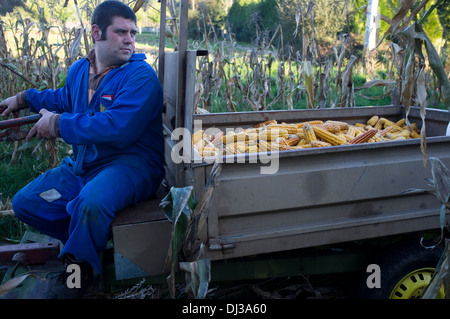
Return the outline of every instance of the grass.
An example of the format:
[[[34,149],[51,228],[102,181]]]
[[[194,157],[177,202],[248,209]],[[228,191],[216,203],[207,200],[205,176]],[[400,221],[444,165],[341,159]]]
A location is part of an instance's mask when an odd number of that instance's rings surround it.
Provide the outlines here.
[[[0,238],[6,238],[14,240],[20,240],[26,230],[30,230],[29,226],[24,224],[16,218],[12,213],[11,201],[15,193],[48,169],[70,152],[70,147],[59,139],[54,146],[58,153],[56,158],[53,161],[49,149],[54,145],[50,142],[33,140],[29,142],[19,141],[16,149],[15,142],[0,142],[0,170],[2,173],[0,176]]]

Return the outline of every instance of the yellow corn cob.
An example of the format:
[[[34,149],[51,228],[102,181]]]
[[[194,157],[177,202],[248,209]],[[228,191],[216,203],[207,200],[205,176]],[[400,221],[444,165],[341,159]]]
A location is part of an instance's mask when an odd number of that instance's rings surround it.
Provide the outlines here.
[[[407,131],[402,131],[404,132],[388,133],[386,134],[385,139],[392,140],[397,140],[401,139],[401,140],[405,139],[409,139],[410,138],[408,134],[402,133]]]
[[[286,139],[281,139],[279,142],[272,144],[272,149],[277,148],[275,149],[282,150],[288,150],[290,149],[290,145],[288,144]]]
[[[223,137],[223,143],[228,144],[234,143],[236,139],[235,137],[236,133],[234,131],[230,131],[232,132],[229,132],[225,135]]]
[[[397,122],[396,123],[397,126],[401,127],[405,124],[406,120],[407,119],[403,118],[401,119]]]
[[[203,139],[203,138],[205,134],[204,135],[204,130],[199,130],[195,132],[192,136],[192,145],[196,144],[196,143],[202,139]]]
[[[259,130],[258,128],[248,128],[244,130],[246,133],[246,134],[250,135],[254,133],[257,134]]]
[[[252,139],[254,138],[250,139],[247,141],[247,144],[250,146],[256,145],[258,144],[258,140],[256,139]]]
[[[305,123],[307,124],[303,125],[303,131],[305,138],[306,142],[309,144],[313,141],[317,140],[317,138],[313,129],[313,126],[309,123]]]
[[[267,121],[261,122],[255,125],[254,124],[254,128],[259,128],[270,125],[271,124],[275,124],[278,122],[275,120],[269,120]]]
[[[410,133],[409,129],[406,129],[398,133],[399,135],[404,137],[408,139],[409,138],[411,137],[411,131]]]
[[[344,139],[346,138],[342,138],[332,133],[328,132],[328,131],[317,126],[313,126],[313,129],[316,136],[317,137],[324,141],[329,143],[333,145],[340,145],[347,141]]]
[[[368,125],[367,124],[359,123],[355,123],[354,126],[357,127],[364,128]]]
[[[420,138],[420,134],[418,132],[414,131],[413,131],[410,136],[412,138]]]
[[[341,131],[341,127],[338,125],[329,123],[325,123],[323,124],[317,124],[312,126],[315,127],[319,127],[332,133],[337,133]]]
[[[255,143],[255,145],[249,145],[248,148],[248,152],[251,153],[257,153],[258,151],[258,147]]]
[[[234,135],[235,137],[235,142],[246,142],[244,141],[248,140],[248,136],[245,131],[240,131],[242,132],[239,132]]]
[[[235,143],[231,143],[233,144],[226,145],[225,151],[227,155],[240,154],[241,152],[236,148],[236,144]]]
[[[389,126],[384,129],[385,132],[393,133],[397,132],[401,132],[403,129],[400,127],[396,125],[392,125],[394,126]]]
[[[332,146],[332,144],[330,144],[330,143],[318,140],[316,140],[311,142],[311,147],[325,147]]]
[[[268,125],[268,128],[271,129],[275,128],[276,129],[283,129],[287,130],[288,134],[295,134],[298,132],[299,128],[294,124],[288,124],[282,123],[284,124],[272,124]]]
[[[308,124],[312,125],[319,124],[323,124],[323,121],[321,120],[311,120],[313,121],[309,121],[298,123],[296,123],[296,125],[299,129],[303,128],[304,125],[308,123]]]
[[[354,125],[349,125],[349,127],[347,133],[346,133],[348,136],[355,137],[357,132],[356,133],[356,129]]]
[[[277,129],[273,128],[275,129],[270,129],[264,130],[259,133],[259,139],[262,140],[269,141],[273,141],[280,137],[285,138],[287,139],[288,135],[288,134],[287,130],[283,129]]]
[[[294,134],[297,135],[300,139],[304,139],[305,138],[304,134],[303,129],[299,129],[297,133],[298,134]]]
[[[199,150],[201,150],[204,146],[205,148],[206,142],[204,139],[201,139],[199,140],[192,146],[198,149]]]
[[[235,148],[239,154],[244,153],[248,151],[248,145],[244,142],[236,142],[235,144]]]
[[[381,118],[383,119],[383,122],[384,128],[391,126],[397,125],[396,124],[396,123],[385,118]]]
[[[384,141],[384,139],[380,133],[378,131],[374,136],[367,140],[368,143],[374,143]]]
[[[259,140],[259,145],[258,143],[259,151],[262,152],[266,152],[271,150],[271,145],[264,140]]]
[[[375,116],[373,116],[367,121],[367,125],[369,125],[373,127],[379,120],[379,116],[373,115]]]
[[[344,131],[348,130],[349,126],[349,124],[345,122],[340,121],[328,120],[323,124],[327,125],[329,124],[333,125],[337,125],[341,131]]]
[[[355,126],[356,132],[356,136],[357,136],[366,132],[366,130],[362,127]]]
[[[384,120],[385,119],[381,118],[377,121],[377,123],[372,127],[377,130],[381,130],[383,127]]]
[[[344,134],[344,136],[346,140],[346,142],[348,142],[352,140],[354,137],[355,139],[355,136],[347,134]]]
[[[217,156],[219,153],[219,149],[218,149],[214,147],[206,147],[202,149],[201,152],[199,152],[202,157],[211,156]]]

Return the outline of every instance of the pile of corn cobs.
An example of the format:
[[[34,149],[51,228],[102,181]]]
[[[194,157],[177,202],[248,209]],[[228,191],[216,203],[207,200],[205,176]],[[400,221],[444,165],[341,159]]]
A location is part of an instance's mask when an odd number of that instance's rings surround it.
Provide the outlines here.
[[[415,123],[407,125],[404,118],[396,122],[377,116],[373,116],[365,123],[349,124],[343,121],[321,120],[316,120],[298,123],[278,123],[275,119],[256,124],[254,127],[225,133],[221,131],[213,135],[209,135],[203,130],[196,131],[192,136],[192,145],[201,157],[238,154],[290,150],[318,147],[325,147],[352,144],[370,143],[403,139],[420,138],[420,133]]]

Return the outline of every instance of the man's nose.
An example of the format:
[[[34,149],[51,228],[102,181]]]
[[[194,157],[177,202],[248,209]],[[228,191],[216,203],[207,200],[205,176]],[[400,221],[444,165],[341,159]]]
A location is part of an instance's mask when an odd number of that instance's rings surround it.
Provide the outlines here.
[[[128,43],[133,43],[133,37],[131,33],[129,32],[128,32],[125,37],[124,40],[125,43],[130,44]]]

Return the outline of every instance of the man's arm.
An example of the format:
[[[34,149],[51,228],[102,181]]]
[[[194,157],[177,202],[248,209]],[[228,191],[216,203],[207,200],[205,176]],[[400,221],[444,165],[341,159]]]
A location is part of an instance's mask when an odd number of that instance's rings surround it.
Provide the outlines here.
[[[108,106],[104,112],[98,112],[93,115],[84,113],[68,114],[70,113],[62,113],[60,120],[60,134],[66,143],[79,145],[88,144],[108,144],[120,148],[125,147],[139,138],[152,120],[156,117],[160,115],[162,104],[162,90],[156,75],[150,69],[145,70],[134,71],[131,79],[127,81],[115,95],[112,104]]]

